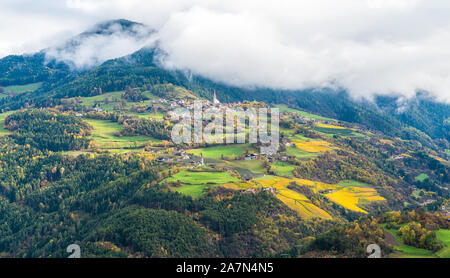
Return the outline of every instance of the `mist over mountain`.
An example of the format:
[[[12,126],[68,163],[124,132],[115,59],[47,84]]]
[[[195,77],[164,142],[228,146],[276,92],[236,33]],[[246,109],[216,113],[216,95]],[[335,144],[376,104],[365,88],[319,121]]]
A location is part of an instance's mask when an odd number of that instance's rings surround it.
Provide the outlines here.
[[[9,38],[0,42],[0,49],[12,49],[9,53],[17,53],[22,47],[13,41],[27,41],[28,35],[21,30],[26,27],[32,31],[33,39],[28,43],[38,50],[43,43],[40,34],[48,32],[47,36],[56,35],[54,29],[80,32],[88,25],[113,18],[124,18],[143,23],[158,31],[156,35],[161,47],[167,54],[164,66],[171,69],[188,70],[213,80],[240,87],[265,87],[274,89],[297,90],[328,87],[347,90],[353,98],[372,98],[376,95],[396,95],[400,97],[413,97],[419,91],[425,91],[444,103],[449,101],[449,80],[447,76],[450,44],[449,34],[450,26],[448,1],[439,0],[393,1],[370,0],[366,1],[351,0],[340,3],[331,0],[307,1],[293,1],[289,0],[256,2],[231,0],[225,5],[219,1],[153,1],[129,0],[125,6],[116,1],[69,1],[56,5],[50,1],[42,1],[39,6],[27,0],[28,5],[7,5],[0,13],[6,19],[14,13],[14,20],[22,19],[14,25],[19,34],[11,34],[4,28],[2,36]],[[87,47],[79,51],[79,59],[71,52],[61,52],[63,60],[70,61],[73,67],[85,68],[96,63],[97,58],[116,58],[114,54],[121,55],[131,54],[142,46],[142,40],[119,35],[115,38],[122,43],[91,40],[86,44],[96,48],[103,46],[105,50],[101,53],[91,54],[97,50]],[[51,42],[47,40],[47,47],[63,44],[65,40],[55,39]],[[40,19],[27,17],[31,12]]]
[[[311,84],[302,89],[288,89],[260,84],[235,83],[236,79],[223,79],[212,75],[214,70],[205,74],[194,69],[182,67],[173,60],[174,56],[167,49],[163,35],[143,24],[121,19],[102,22],[69,40],[30,55],[14,55],[0,59],[0,86],[44,82],[42,88],[33,95],[23,95],[17,97],[31,101],[48,102],[48,96],[60,98],[78,96],[89,96],[99,87],[106,91],[122,90],[129,84],[145,85],[148,80],[178,84],[190,89],[199,96],[210,98],[214,88],[223,101],[239,101],[251,99],[273,103],[285,103],[326,116],[363,124],[369,127],[400,136],[413,137],[422,137],[421,135],[403,134],[402,125],[412,126],[434,138],[445,138],[450,141],[449,116],[449,105],[442,102],[435,94],[417,91],[415,95],[407,97],[395,93],[388,97],[381,95],[359,98],[344,88],[333,86],[315,87]],[[18,109],[23,101],[9,102],[6,107]],[[196,55],[199,60],[204,59],[200,54]],[[241,63],[235,67],[246,66]],[[211,64],[217,63],[211,58]]]
[[[121,19],[122,20],[113,20],[100,23],[88,30],[73,38],[59,46],[55,46],[45,49],[46,61],[56,60],[67,64],[74,69],[79,70],[85,70],[100,64],[105,61],[111,59],[127,55],[142,48],[143,47],[152,44],[154,40],[151,36],[155,31],[142,24]]]

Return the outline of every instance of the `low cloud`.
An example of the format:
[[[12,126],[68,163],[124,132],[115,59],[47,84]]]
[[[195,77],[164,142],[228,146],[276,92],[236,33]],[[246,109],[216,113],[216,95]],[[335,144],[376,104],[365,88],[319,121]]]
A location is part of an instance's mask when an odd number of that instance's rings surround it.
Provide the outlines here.
[[[140,25],[135,25],[130,28],[126,28],[118,23],[107,25],[107,29],[101,29],[102,33],[98,33],[98,26],[58,46],[46,49],[46,56],[47,60],[55,60],[62,61],[69,65],[73,68],[79,70],[87,69],[100,64],[107,60],[127,55],[153,43],[154,41],[152,35],[154,31],[146,26]]]
[[[163,50],[168,54],[163,61],[164,66],[171,69],[184,69],[232,85],[250,87],[257,86],[281,89],[302,89],[314,87],[326,87],[345,88],[354,97],[370,98],[375,94],[399,95],[407,98],[414,96],[417,91],[427,91],[438,99],[450,103],[450,2],[446,0],[291,0],[247,0],[190,0],[153,0],[149,1],[131,0],[69,0],[61,8],[65,18],[54,16],[54,22],[72,22],[79,17],[83,19],[82,25],[112,18],[124,18],[144,23],[158,30],[157,37]],[[103,60],[131,53],[145,44],[151,44],[155,38],[138,40],[119,34],[109,37],[97,37],[85,43],[74,53],[58,53],[57,57],[72,61],[76,67],[85,67]],[[45,14],[46,22],[52,19],[51,15]],[[52,27],[60,31],[62,26]]]

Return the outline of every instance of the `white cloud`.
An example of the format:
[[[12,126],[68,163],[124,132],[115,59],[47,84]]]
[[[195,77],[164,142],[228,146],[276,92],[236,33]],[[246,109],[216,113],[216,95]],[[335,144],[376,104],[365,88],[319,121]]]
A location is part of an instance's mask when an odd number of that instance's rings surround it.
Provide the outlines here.
[[[64,62],[77,69],[87,69],[102,63],[107,60],[119,57],[125,56],[140,49],[145,46],[148,46],[154,43],[154,38],[150,35],[154,32],[150,28],[140,25],[135,25],[130,29],[125,29],[119,24],[113,24],[108,27],[108,33],[92,34],[82,36],[78,36],[68,42],[71,46],[67,47],[67,43],[46,49],[46,58],[49,60],[55,59]]]
[[[336,86],[345,88],[356,97],[369,97],[375,93],[411,96],[418,90],[427,90],[443,101],[450,102],[450,2],[445,0],[263,0],[223,0],[153,0],[149,1],[129,0],[125,1],[113,0],[69,0],[55,8],[51,0],[24,2],[40,2],[40,9],[36,4],[28,9],[20,4],[6,4],[8,9],[0,9],[0,17],[6,16],[17,25],[17,32],[7,32],[0,22],[0,36],[13,38],[14,43],[0,41],[0,54],[17,49],[28,39],[24,26],[39,26],[35,29],[47,28],[43,33],[51,34],[66,30],[79,31],[89,25],[104,19],[123,18],[143,22],[160,31],[158,35],[162,46],[169,54],[164,63],[167,67],[191,70],[216,80],[239,86],[263,86],[288,89],[301,89],[309,87]],[[119,37],[103,46],[92,42],[92,47],[104,49],[105,53],[102,59],[132,51],[143,42],[124,41]],[[87,47],[83,52],[86,57],[98,54]],[[33,41],[38,41],[42,34],[33,35]],[[49,11],[44,11],[45,6],[54,7]]]

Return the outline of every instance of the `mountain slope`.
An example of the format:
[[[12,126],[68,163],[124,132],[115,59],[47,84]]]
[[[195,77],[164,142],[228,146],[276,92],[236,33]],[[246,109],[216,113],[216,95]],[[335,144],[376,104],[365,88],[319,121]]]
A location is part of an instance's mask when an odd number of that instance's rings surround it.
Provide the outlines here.
[[[136,87],[149,86],[161,83],[170,83],[184,87],[198,96],[212,99],[212,93],[215,89],[219,99],[224,102],[231,101],[256,100],[271,103],[284,103],[294,108],[298,108],[336,119],[361,124],[368,128],[394,136],[416,140],[431,147],[435,147],[429,137],[437,140],[441,148],[447,148],[450,137],[449,125],[447,120],[450,116],[450,105],[436,102],[425,94],[418,94],[416,98],[401,103],[397,97],[377,97],[373,103],[365,100],[355,101],[344,91],[320,90],[283,91],[264,88],[255,88],[251,89],[234,87],[186,72],[166,70],[159,62],[164,52],[156,46],[151,48],[144,48],[130,55],[110,60],[83,72],[75,71],[70,61],[45,63],[48,59],[46,52],[42,52],[29,56],[9,56],[0,60],[0,86],[23,84],[44,81],[42,88],[36,92],[1,100],[0,109],[8,110],[15,109],[29,105],[44,106],[58,102],[58,99],[77,96],[92,96],[104,92],[124,90],[126,86]],[[146,27],[142,33],[143,24],[122,20],[117,20],[102,23],[72,39],[61,48],[53,48],[52,52],[76,53],[75,49],[81,45],[84,40],[97,36],[110,36],[125,33],[131,36],[148,36],[154,31]]]

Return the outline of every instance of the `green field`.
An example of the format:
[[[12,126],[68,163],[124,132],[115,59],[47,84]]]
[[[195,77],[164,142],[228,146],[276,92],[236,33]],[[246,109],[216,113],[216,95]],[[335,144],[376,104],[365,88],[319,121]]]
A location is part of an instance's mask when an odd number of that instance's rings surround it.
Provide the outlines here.
[[[184,170],[170,177],[165,180],[167,182],[175,182],[179,181],[185,184],[223,184],[229,182],[235,182],[240,181],[234,177],[228,172],[222,172],[208,171],[200,172]]]
[[[308,160],[316,157],[320,153],[313,153],[307,152],[303,150],[299,149],[294,146],[289,146],[291,147],[287,147],[285,153],[289,156],[295,156],[297,159],[302,160]]]
[[[450,258],[450,230],[447,230],[441,229],[437,231],[436,230],[437,239],[443,243],[444,247],[436,253],[437,256],[443,258]]]
[[[181,187],[173,188],[173,192],[174,191],[181,193],[181,194],[190,196],[194,198],[197,198],[202,196],[204,192],[204,191],[207,187],[208,186],[202,184],[200,185],[185,185]]]
[[[34,91],[38,89],[42,84],[42,82],[36,82],[38,83],[34,83],[23,85],[16,85],[4,87],[6,94],[16,94],[27,91]]]
[[[415,177],[415,181],[419,181],[421,182],[428,178],[429,177],[426,173],[423,173],[419,174],[419,175]]]
[[[420,190],[414,190],[411,195],[415,198],[418,199],[422,198],[423,197],[419,195],[421,194],[419,193],[424,192],[421,188]]]
[[[369,188],[373,187],[371,185],[366,183],[353,180],[342,180],[337,184],[346,187],[365,187]]]
[[[391,257],[404,258],[434,258],[436,257],[431,250],[427,250],[414,247],[403,244],[403,242],[401,238],[398,234],[396,229],[385,229],[394,236],[398,244],[401,244],[398,246],[394,246],[395,253],[391,254]]]
[[[116,104],[124,103],[125,108],[130,108],[136,104],[148,104],[151,100],[157,98],[147,91],[142,93],[145,96],[150,99],[142,102],[129,102],[121,98],[123,91],[116,91],[114,92],[110,92],[90,97],[81,97],[82,105],[86,107],[94,107],[96,106],[106,111],[112,111]],[[140,114],[135,114],[138,115]]]
[[[297,114],[301,116],[324,121],[330,121],[337,122],[337,120],[335,119],[325,117],[313,114],[303,111],[290,108],[285,105],[281,104],[277,104],[279,105],[275,105],[275,108],[278,108],[280,112],[281,113],[288,112],[292,112]]]
[[[349,137],[365,139],[370,139],[370,137],[361,133],[353,131],[354,130],[348,129],[337,129],[321,127],[315,127],[314,129],[318,134],[329,137],[338,136],[345,137]]]
[[[401,245],[393,247],[396,252],[391,255],[392,257],[407,258],[434,258],[438,257],[443,258],[450,258],[450,230],[441,229],[437,231],[436,230],[437,240],[442,242],[444,246],[442,249],[435,253],[430,250],[421,249],[403,244],[401,237],[398,234],[396,229],[388,229],[384,228],[389,232],[396,238],[396,241]]]
[[[126,113],[129,115],[135,116],[141,118],[148,119],[150,118],[156,120],[162,120],[164,116],[164,114],[162,113]]]
[[[172,190],[194,197],[199,197],[203,194],[204,190],[209,187],[213,187],[230,182],[238,182],[239,180],[231,175],[229,172],[219,172],[211,171],[199,172],[183,170],[178,173],[164,180],[163,182],[179,182],[183,183],[181,187],[172,187]]]
[[[121,130],[121,126],[115,122],[102,120],[88,119],[84,120],[93,126],[91,138],[97,144],[101,147],[107,149],[113,149],[128,148],[139,147],[144,145],[148,143],[160,142],[160,140],[145,136],[129,136],[121,137],[114,135]]]
[[[293,171],[295,168],[294,166],[286,162],[282,162],[277,161],[273,163],[272,162],[271,168],[276,174],[277,176],[288,177],[293,177]]]
[[[230,157],[234,156],[236,157],[244,153],[248,148],[250,152],[255,151],[251,146],[250,144],[232,144],[230,145],[223,145],[211,147],[195,149],[188,150],[190,151],[187,152],[196,156],[200,156],[202,154],[204,158],[217,159],[221,159],[222,155],[225,157]]]
[[[11,114],[15,112],[13,111],[8,111],[10,112],[1,113],[0,116],[0,136],[5,135],[9,132],[8,130],[4,128],[4,122],[6,117]]]
[[[254,173],[264,173],[263,162],[262,160],[235,160],[237,161],[233,161],[228,165],[234,168],[236,168],[234,167],[246,169]]]
[[[89,97],[81,97],[82,102],[81,104],[86,107],[94,107],[97,102],[98,106],[98,107],[103,109],[107,111],[111,111],[113,110],[115,105],[112,101],[114,98],[120,100],[123,93],[124,92],[118,91],[117,92],[103,93],[105,94]],[[107,98],[110,100],[108,104],[103,103]]]

